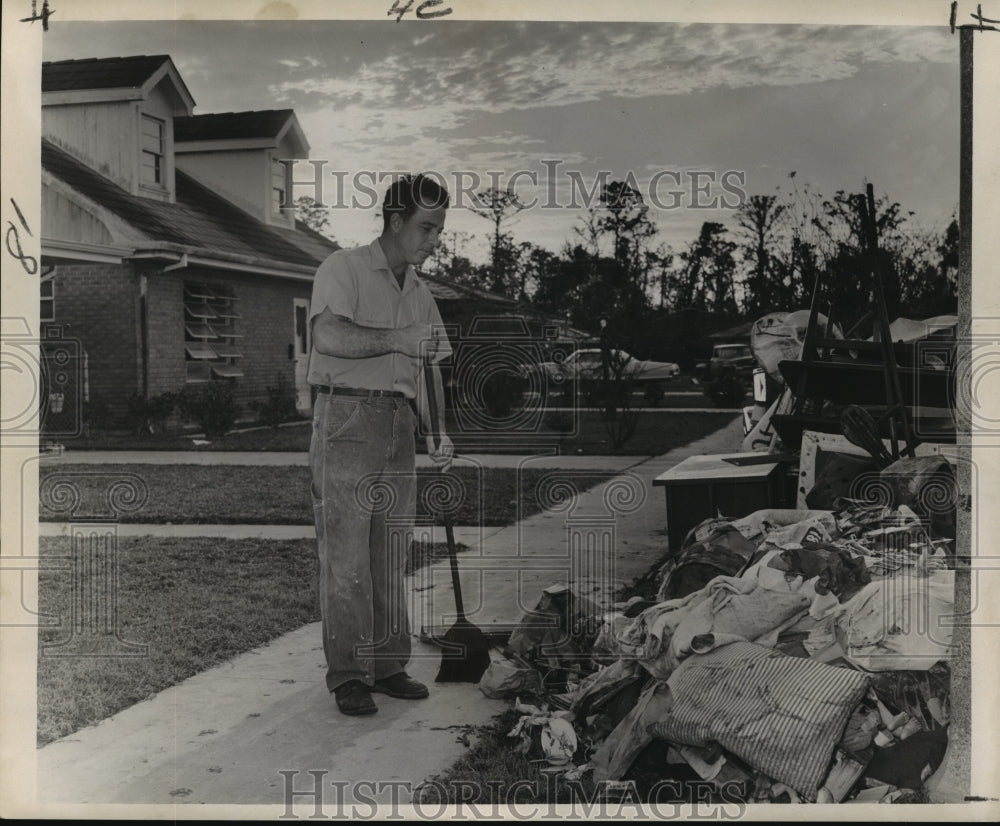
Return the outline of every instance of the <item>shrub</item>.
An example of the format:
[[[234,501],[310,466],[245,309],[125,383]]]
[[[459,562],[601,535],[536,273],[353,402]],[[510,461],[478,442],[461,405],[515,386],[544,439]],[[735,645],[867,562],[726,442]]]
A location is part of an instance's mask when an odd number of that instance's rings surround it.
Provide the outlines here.
[[[198,424],[208,437],[224,436],[234,425],[240,413],[240,409],[235,400],[236,382],[228,380],[219,380],[183,389],[179,396],[178,407],[183,417]]]
[[[165,422],[178,406],[178,398],[177,394],[167,392],[146,398],[145,394],[133,393],[128,402],[125,424],[135,435],[150,434],[163,431]]]
[[[94,430],[108,430],[112,428],[113,423],[111,406],[101,394],[92,394],[90,399],[83,402],[83,420],[85,427],[85,433]]]
[[[299,418],[296,402],[296,390],[285,378],[282,374],[277,373],[275,385],[266,387],[267,400],[263,402],[257,401],[250,402],[249,408],[257,414],[259,423],[275,428],[281,423]]]

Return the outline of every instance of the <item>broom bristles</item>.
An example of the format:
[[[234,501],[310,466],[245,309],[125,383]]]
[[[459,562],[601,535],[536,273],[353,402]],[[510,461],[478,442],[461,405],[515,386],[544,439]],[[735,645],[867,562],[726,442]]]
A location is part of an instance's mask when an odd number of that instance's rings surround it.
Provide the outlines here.
[[[465,620],[460,620],[445,634],[443,641],[447,646],[460,648],[459,652],[453,653],[444,652],[436,682],[478,682],[490,664],[489,641],[480,629]]]

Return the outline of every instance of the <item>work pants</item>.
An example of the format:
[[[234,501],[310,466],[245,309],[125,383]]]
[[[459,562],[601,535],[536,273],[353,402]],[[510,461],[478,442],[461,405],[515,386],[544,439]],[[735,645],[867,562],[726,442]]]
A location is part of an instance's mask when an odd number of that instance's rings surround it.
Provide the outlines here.
[[[310,456],[312,492],[319,556],[323,646],[327,664],[326,683],[330,691],[351,679],[369,684],[405,670],[412,649],[404,583],[405,562],[415,513],[415,414],[407,400],[397,397],[362,397],[319,393],[315,402]]]

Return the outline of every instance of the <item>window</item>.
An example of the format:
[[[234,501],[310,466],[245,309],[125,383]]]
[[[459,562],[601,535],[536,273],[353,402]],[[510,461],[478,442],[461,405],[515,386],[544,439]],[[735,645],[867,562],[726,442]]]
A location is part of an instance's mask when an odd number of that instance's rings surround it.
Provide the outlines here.
[[[752,355],[749,346],[726,346],[716,348],[716,356],[720,358],[727,359],[744,358]]]
[[[141,183],[164,186],[163,163],[164,154],[163,147],[163,135],[164,125],[162,121],[146,115],[141,115]]]
[[[272,211],[276,214],[281,214],[281,208],[284,202],[285,196],[285,166],[281,161],[272,158],[271,165]]]
[[[240,335],[237,331],[237,322],[240,318],[237,308],[237,300],[229,287],[196,283],[186,283],[184,287],[184,316],[186,379],[188,383],[208,382],[214,379],[241,377],[243,373],[237,362],[242,356],[239,345]]]
[[[55,287],[54,276],[43,279],[40,283],[40,322],[51,322],[55,321]]]

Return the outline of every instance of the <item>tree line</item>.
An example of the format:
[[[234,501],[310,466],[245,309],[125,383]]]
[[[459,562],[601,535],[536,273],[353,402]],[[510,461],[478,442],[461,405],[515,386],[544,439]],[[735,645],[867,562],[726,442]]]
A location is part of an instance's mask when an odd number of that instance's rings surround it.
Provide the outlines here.
[[[770,312],[808,308],[818,279],[821,311],[834,314],[845,330],[857,322],[863,334],[873,286],[860,209],[865,193],[840,191],[826,198],[806,184],[800,187],[792,171],[786,185],[769,194],[748,195],[727,225],[716,221],[704,221],[696,237],[678,251],[661,241],[641,193],[624,181],[607,181],[558,254],[528,241],[518,241],[513,230],[523,206],[512,191],[493,188],[479,192],[472,211],[490,223],[488,262],[475,264],[464,254],[472,236],[462,232],[445,232],[441,245],[423,267],[425,272],[532,304],[537,310],[565,320],[576,329],[597,335],[603,318],[607,330],[620,341],[631,340],[635,355],[649,355],[670,336],[664,325],[681,310],[731,324],[756,319]],[[944,231],[922,229],[911,212],[884,195],[876,200],[879,259],[890,317],[903,316],[918,318],[955,311],[957,305],[958,225],[954,215]],[[320,230],[313,221],[326,218],[302,203],[298,216]]]

